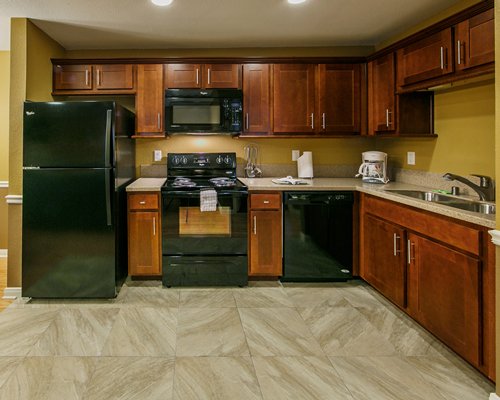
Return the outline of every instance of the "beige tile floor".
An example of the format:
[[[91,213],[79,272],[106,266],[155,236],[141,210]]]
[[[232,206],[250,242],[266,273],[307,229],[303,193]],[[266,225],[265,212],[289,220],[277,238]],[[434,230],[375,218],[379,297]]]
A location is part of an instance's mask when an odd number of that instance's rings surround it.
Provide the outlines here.
[[[115,300],[30,301],[18,300],[0,314],[0,399],[19,400],[86,400],[135,399],[139,400],[242,399],[290,400],[297,399],[385,400],[389,399],[436,400],[486,400],[495,386],[368,286],[358,281],[342,284],[289,284],[284,287],[278,283],[260,282],[245,288],[198,289],[194,288],[164,289],[159,282],[144,282],[128,282]]]

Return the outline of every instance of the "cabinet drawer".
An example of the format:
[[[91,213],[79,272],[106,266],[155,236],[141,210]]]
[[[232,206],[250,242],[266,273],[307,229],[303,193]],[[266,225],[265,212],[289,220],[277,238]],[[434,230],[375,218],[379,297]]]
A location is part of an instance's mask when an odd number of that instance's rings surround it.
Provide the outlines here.
[[[250,205],[251,209],[281,209],[281,195],[278,193],[268,193],[270,194],[263,193],[258,194],[251,194],[250,199]]]
[[[159,199],[157,194],[129,194],[128,198],[129,206],[129,210],[144,210],[146,209],[151,210],[155,210],[159,208]]]

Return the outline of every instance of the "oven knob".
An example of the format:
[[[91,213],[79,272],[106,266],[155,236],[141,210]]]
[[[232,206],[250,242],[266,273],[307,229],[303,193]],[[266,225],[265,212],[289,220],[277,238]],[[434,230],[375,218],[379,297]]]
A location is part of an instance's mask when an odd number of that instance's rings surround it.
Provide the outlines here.
[[[185,157],[182,157],[182,162],[185,166],[186,165],[188,161],[187,157],[183,156]]]
[[[221,164],[223,161],[223,160],[222,156],[218,155],[220,156],[217,156],[216,160],[217,164]]]
[[[224,159],[224,161],[226,164],[230,164],[231,162],[231,158],[228,156],[227,155]]]
[[[179,164],[179,158],[178,157],[174,157],[173,159],[173,163],[176,165]]]

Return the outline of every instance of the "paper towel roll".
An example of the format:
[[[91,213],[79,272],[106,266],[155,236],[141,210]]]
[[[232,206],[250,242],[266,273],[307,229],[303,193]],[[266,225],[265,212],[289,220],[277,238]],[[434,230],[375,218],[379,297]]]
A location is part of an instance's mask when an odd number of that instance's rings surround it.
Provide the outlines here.
[[[305,151],[302,156],[301,156],[297,159],[298,175],[299,178],[313,178],[313,169],[312,152],[308,151]]]

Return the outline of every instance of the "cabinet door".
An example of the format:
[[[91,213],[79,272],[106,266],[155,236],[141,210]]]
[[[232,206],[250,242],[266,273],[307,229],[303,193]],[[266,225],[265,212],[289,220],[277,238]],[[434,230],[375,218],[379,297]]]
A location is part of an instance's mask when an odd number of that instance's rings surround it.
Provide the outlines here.
[[[315,128],[315,76],[316,66],[309,64],[273,64],[274,86],[274,105],[273,109],[274,119],[274,132],[283,133],[313,133]]]
[[[270,64],[245,64],[243,67],[243,90],[244,100],[243,109],[245,114],[244,129],[244,133],[268,133],[270,130]]]
[[[145,64],[137,66],[137,83],[136,106],[136,130],[137,134],[150,133],[163,133],[164,94],[163,91],[163,69],[161,64]]]
[[[129,275],[157,275],[161,273],[160,268],[160,221],[158,212],[129,212],[129,224],[128,228],[129,242]]]
[[[92,90],[92,65],[54,65],[54,90]]]
[[[398,73],[398,85],[399,87],[441,76],[453,72],[452,51],[452,35],[451,28],[448,28],[397,51]]]
[[[167,69],[167,78],[166,87],[170,89],[183,88],[202,88],[202,77],[201,64],[168,64]]]
[[[461,70],[489,63],[494,62],[494,10],[491,9],[476,16],[457,25],[455,30],[456,38],[456,66],[457,70]]]
[[[478,367],[480,359],[480,345],[479,341],[480,327],[480,261],[464,254],[420,236],[412,234],[408,237],[409,252],[408,285],[408,312],[419,322],[470,362]]]
[[[340,133],[358,133],[360,129],[360,65],[348,64],[320,64],[319,69],[319,116],[320,120],[317,126],[319,132]]]
[[[363,278],[389,299],[402,308],[406,306],[406,269],[403,245],[404,235],[404,230],[394,225],[367,214],[364,217],[364,238],[363,242],[364,250],[364,267]]]
[[[208,88],[240,88],[240,64],[205,64],[203,67],[203,87]]]
[[[250,230],[249,235],[250,239],[250,250],[249,275],[256,276],[282,276],[282,248],[281,237],[282,233],[281,220],[281,211],[277,210],[273,211],[250,211]]]
[[[133,71],[133,65],[117,64],[107,64],[103,65],[95,65],[95,86],[97,90],[110,90],[117,89],[130,90],[134,88]]]
[[[394,52],[372,61],[368,64],[369,84],[369,129],[372,134],[379,132],[394,132],[396,128],[395,74],[395,67]]]

